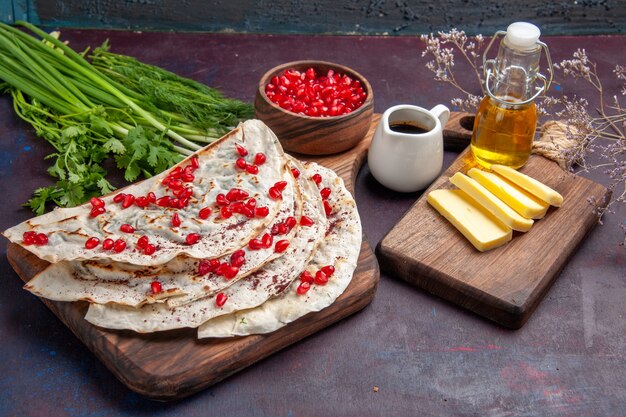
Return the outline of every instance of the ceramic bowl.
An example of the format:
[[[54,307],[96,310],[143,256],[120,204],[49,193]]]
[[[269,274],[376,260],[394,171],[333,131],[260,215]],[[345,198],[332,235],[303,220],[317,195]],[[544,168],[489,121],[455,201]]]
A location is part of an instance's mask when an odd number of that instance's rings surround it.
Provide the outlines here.
[[[333,154],[345,151],[355,146],[364,138],[370,127],[373,113],[373,93],[369,82],[359,73],[347,67],[333,63],[321,61],[296,61],[280,65],[267,71],[260,80],[256,94],[255,105],[256,117],[268,125],[277,136],[284,149],[288,151],[309,155],[324,155]],[[367,95],[362,105],[350,113],[338,116],[322,117],[313,117],[292,112],[284,109],[270,100],[265,93],[266,86],[274,76],[279,76],[289,69],[294,69],[302,72],[311,67],[315,69],[317,74],[325,74],[331,69],[340,74],[347,75],[353,79],[359,80]]]

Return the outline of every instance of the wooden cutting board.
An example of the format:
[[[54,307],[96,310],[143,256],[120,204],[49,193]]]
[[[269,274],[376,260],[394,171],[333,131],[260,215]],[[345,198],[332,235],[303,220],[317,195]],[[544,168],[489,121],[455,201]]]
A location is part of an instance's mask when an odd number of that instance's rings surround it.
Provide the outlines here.
[[[131,331],[117,331],[102,329],[83,320],[88,306],[86,302],[65,303],[41,299],[50,309],[105,365],[116,377],[134,391],[153,399],[164,400],[174,400],[193,394],[310,335],[362,309],[372,301],[379,281],[379,270],[377,261],[367,241],[363,238],[358,264],[351,282],[344,293],[329,307],[319,312],[309,314],[270,334],[224,339],[196,339],[196,329],[186,329],[148,334],[138,334]],[[356,176],[365,159],[370,140],[378,120],[378,115],[364,140],[356,147],[344,153],[323,157],[308,158],[336,171],[344,180],[348,188],[353,193]],[[26,282],[49,265],[18,245],[9,243],[6,254],[11,265],[21,278]]]
[[[577,247],[597,221],[593,208],[587,201],[591,197],[605,206],[610,194],[606,188],[590,180],[564,172],[556,163],[534,154],[521,171],[543,182],[563,194],[564,202],[561,208],[551,207],[544,219],[538,220],[527,233],[514,232],[512,241],[501,247],[484,253],[477,251],[452,225],[427,203],[426,197],[429,191],[442,188],[456,188],[447,180],[457,171],[465,173],[475,164],[468,147],[458,158],[428,189],[378,245],[377,254],[381,269],[412,284],[472,311],[509,328],[519,328],[526,322]]]

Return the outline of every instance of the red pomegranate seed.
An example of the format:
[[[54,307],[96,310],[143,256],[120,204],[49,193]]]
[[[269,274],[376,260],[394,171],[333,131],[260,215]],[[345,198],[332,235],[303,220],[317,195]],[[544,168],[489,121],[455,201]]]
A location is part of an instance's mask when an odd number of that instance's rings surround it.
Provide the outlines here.
[[[300,175],[300,171],[296,168],[291,168],[292,175],[297,179]]]
[[[242,146],[238,144],[236,144],[236,149],[240,156],[244,157],[248,155],[248,151]]]
[[[180,199],[178,207],[181,208],[182,208],[186,207],[189,203],[190,199],[188,197],[184,197]]]
[[[284,234],[288,233],[289,229],[287,225],[285,223],[281,223],[279,224],[278,225],[278,234],[284,235]]]
[[[231,260],[231,264],[233,267],[240,268],[245,262],[245,257],[239,257]]]
[[[223,276],[225,272],[226,269],[230,267],[230,265],[226,262],[224,262],[219,264],[215,272],[215,274],[219,276]]]
[[[261,165],[265,163],[266,161],[266,155],[263,153],[257,153],[255,156],[254,160],[254,164],[259,165]]]
[[[90,212],[90,216],[95,218],[96,217],[101,214],[102,214],[106,211],[104,207],[93,207]]]
[[[114,196],[113,201],[116,203],[120,203],[124,200],[125,196],[125,194],[123,193],[119,193]]]
[[[164,207],[169,207],[170,197],[168,196],[164,196],[156,200],[156,202],[157,206]]]
[[[193,156],[190,161],[190,165],[192,169],[193,170],[194,170],[198,169],[200,165],[199,164],[199,160],[197,156]]]
[[[169,182],[168,187],[173,190],[178,189],[183,187],[183,181],[179,179],[174,179]]]
[[[143,208],[147,206],[148,204],[148,198],[144,196],[140,196],[135,199],[135,205],[141,208]]]
[[[35,243],[36,239],[36,233],[31,231],[29,232],[24,232],[23,237],[23,244],[27,245],[31,245]]]
[[[239,268],[233,265],[230,266],[224,269],[224,277],[229,280],[235,277],[239,272]],[[242,259],[244,258],[239,258]]]
[[[172,193],[175,197],[180,198],[185,192],[185,188],[178,188],[180,189],[173,190]]]
[[[322,266],[321,271],[328,277],[329,277],[333,275],[335,271],[335,267],[332,265],[328,265],[323,267]]]
[[[172,179],[178,179],[181,177],[183,170],[180,166],[177,166],[170,172],[168,176]]]
[[[305,271],[301,273],[300,279],[302,282],[313,283],[314,280],[312,275],[309,271]]]
[[[151,244],[147,244],[144,249],[144,254],[147,255],[153,255],[156,250],[156,249],[155,245]]]
[[[254,211],[249,208],[244,206],[241,210],[241,214],[242,214],[248,218],[250,218],[254,217]]]
[[[320,184],[322,182],[322,178],[320,174],[314,174],[311,178],[316,184]]]
[[[316,272],[314,282],[318,285],[324,285],[328,282],[328,278],[326,274],[322,271],[320,270]]]
[[[126,247],[126,243],[125,241],[121,239],[117,239],[114,243],[114,244],[113,248],[114,252],[119,253],[123,251]]]
[[[320,192],[320,194],[323,199],[327,199],[330,195],[331,193],[331,189],[327,187],[324,187]]]
[[[181,223],[178,213],[175,212],[172,216],[171,221],[171,225],[174,227],[179,227]]]
[[[312,219],[310,217],[303,215],[300,219],[300,225],[303,226],[312,226],[314,223]]]
[[[228,206],[225,206],[221,208],[220,212],[220,216],[225,219],[229,218],[232,216],[233,212]]]
[[[46,234],[42,233],[38,233],[35,238],[35,244],[40,246],[45,245],[48,243],[48,237]]]
[[[260,240],[256,238],[249,241],[248,246],[250,249],[251,250],[259,250],[263,248],[263,242]]]
[[[329,200],[323,200],[323,202],[325,213],[327,217],[332,213],[332,207],[328,201]]]
[[[169,207],[172,208],[180,208],[180,199],[178,198],[171,198],[169,201]]]
[[[187,183],[192,182],[195,180],[195,176],[193,174],[189,173],[183,173],[181,177],[182,181]]]
[[[245,257],[245,251],[242,249],[236,251],[231,254],[231,260],[237,258],[241,257]]]
[[[129,224],[122,224],[120,227],[120,231],[124,232],[125,233],[134,233],[135,230],[134,227]]]
[[[257,203],[256,199],[252,198],[250,198],[245,204],[247,208],[251,209],[249,210],[254,210],[256,207]]]
[[[293,216],[289,216],[284,222],[286,226],[290,229],[292,229],[297,224],[297,220]]]
[[[137,247],[141,249],[145,248],[148,244],[149,242],[149,238],[146,236],[142,236],[138,239],[137,243]]]
[[[271,234],[265,233],[262,237],[261,241],[264,248],[269,248],[272,246],[273,242],[273,238]]]
[[[112,239],[108,238],[104,240],[102,246],[104,250],[110,250],[114,247],[114,243],[115,243]]]
[[[219,268],[220,264],[219,260],[215,259],[210,259],[212,260],[202,260],[199,262],[198,269],[197,273],[202,276],[203,275],[205,275],[210,272],[214,272]]]
[[[233,213],[242,213],[242,211],[245,207],[243,203],[239,201],[237,202],[232,203],[228,206]]]
[[[126,194],[122,203],[122,207],[125,209],[129,207],[134,203],[135,197],[131,194]]]
[[[244,158],[238,158],[236,161],[236,167],[242,170],[246,170],[246,169],[248,165]]]
[[[204,220],[206,220],[210,215],[212,211],[210,207],[203,207],[199,212],[199,217]]]
[[[147,197],[147,202],[150,204],[152,204],[156,202],[156,196],[154,192],[149,192],[146,197]]]
[[[254,216],[262,218],[267,216],[269,213],[269,208],[264,206],[265,207],[259,207],[255,208],[254,212]]]
[[[158,281],[153,281],[151,284],[151,290],[153,294],[157,294],[161,292],[162,290],[162,284]]]
[[[216,299],[216,303],[217,307],[222,307],[226,302],[228,298],[228,296],[222,292],[221,292],[217,294]]]
[[[103,207],[105,206],[105,202],[101,199],[96,197],[94,197],[90,199],[90,202],[93,207]]]
[[[276,251],[274,252],[280,253],[284,252],[288,247],[289,245],[289,241],[287,240],[281,240],[277,242],[276,242],[274,250]]]
[[[271,187],[268,192],[269,197],[274,200],[280,199],[282,196],[282,195],[281,191],[274,187]]]
[[[285,181],[279,181],[274,184],[274,187],[280,191],[282,191],[286,188],[287,184],[287,182]]]
[[[185,240],[188,245],[192,245],[198,242],[201,238],[201,237],[199,234],[195,233],[191,233],[186,236]]]
[[[93,249],[99,245],[100,241],[100,239],[96,237],[90,237],[85,243],[85,248],[88,249]]]
[[[312,285],[308,282],[301,282],[299,286],[297,288],[297,294],[302,295],[306,294],[309,290],[311,286]]]
[[[238,201],[243,200],[248,197],[248,193],[246,191],[236,188],[232,188],[234,189],[229,190],[227,194],[226,195],[226,199],[229,201]]]
[[[248,173],[251,174],[255,175],[258,174],[259,170],[257,165],[247,165],[246,168],[245,168]]]
[[[219,206],[226,206],[230,203],[229,202],[228,200],[224,194],[221,193],[216,196],[216,204]]]
[[[186,188],[184,188],[182,193],[181,196],[183,198],[189,198],[192,196],[193,192],[192,188],[188,187]]]

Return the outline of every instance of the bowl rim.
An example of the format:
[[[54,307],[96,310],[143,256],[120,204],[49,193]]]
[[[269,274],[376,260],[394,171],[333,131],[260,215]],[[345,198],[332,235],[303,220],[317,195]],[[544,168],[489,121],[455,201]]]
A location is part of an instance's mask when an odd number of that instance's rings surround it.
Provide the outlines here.
[[[264,101],[274,108],[286,114],[307,120],[315,121],[338,120],[345,118],[349,118],[357,116],[366,111],[367,107],[372,105],[373,99],[373,90],[368,80],[361,74],[357,71],[344,65],[328,61],[318,60],[297,60],[278,65],[266,71],[259,81],[257,93],[260,94]],[[302,66],[305,65],[323,65],[336,68],[341,72],[349,72],[355,75],[359,80],[367,93],[366,98],[362,105],[353,112],[341,115],[324,117],[303,115],[284,109],[275,103],[267,97],[264,87],[272,74],[297,66]]]

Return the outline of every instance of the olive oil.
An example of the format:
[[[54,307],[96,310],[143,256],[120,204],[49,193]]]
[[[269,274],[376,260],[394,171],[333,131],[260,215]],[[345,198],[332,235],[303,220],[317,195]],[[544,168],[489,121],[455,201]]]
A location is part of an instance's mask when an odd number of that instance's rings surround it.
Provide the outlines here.
[[[534,102],[519,105],[520,100],[509,96],[500,98],[507,102],[511,102],[511,106],[500,103],[487,95],[481,102],[477,111],[471,143],[471,150],[478,163],[488,168],[493,164],[498,164],[518,168],[524,165],[530,156],[537,122],[536,107]]]
[[[517,169],[523,166],[530,157],[537,121],[536,105],[533,101],[548,89],[552,78],[552,66],[547,45],[539,40],[541,32],[535,25],[525,22],[516,22],[508,26],[507,32],[496,32],[483,56],[486,95],[481,102],[476,114],[471,141],[471,149],[473,157],[479,164],[489,168],[495,163]],[[496,58],[487,60],[487,54],[492,44],[501,35],[505,36],[500,43]],[[542,48],[545,52],[545,56],[550,74],[549,78],[539,72]]]

